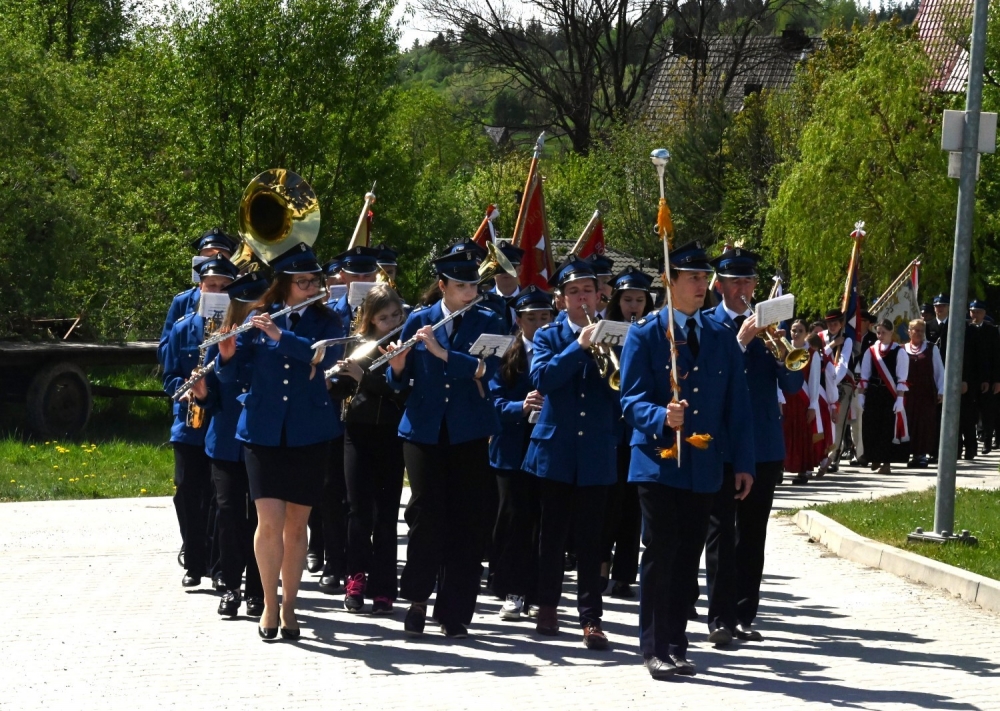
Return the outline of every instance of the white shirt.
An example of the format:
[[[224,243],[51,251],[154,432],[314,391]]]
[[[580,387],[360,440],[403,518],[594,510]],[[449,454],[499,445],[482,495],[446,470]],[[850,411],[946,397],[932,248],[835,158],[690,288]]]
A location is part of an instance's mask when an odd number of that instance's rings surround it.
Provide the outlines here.
[[[872,370],[875,366],[873,359],[871,348],[877,348],[883,357],[892,351],[899,348],[899,344],[893,343],[885,350],[880,342],[876,342],[872,347],[866,350],[862,360],[861,379],[866,385],[871,376]],[[895,374],[894,375],[895,381],[894,386],[898,395],[908,390],[906,382],[908,377],[909,363],[909,358],[899,354],[896,358]]]
[[[444,326],[448,339],[450,340],[452,335],[455,324],[453,320],[448,322]],[[444,317],[448,317],[453,312],[447,307],[443,298],[442,298],[440,302],[442,311]]]
[[[848,372],[849,359],[853,351],[853,340],[845,335],[843,344],[841,348],[838,360],[833,364],[835,373],[834,384],[839,385]],[[834,350],[833,341],[838,337],[844,333],[842,329],[836,336],[832,336],[828,330],[822,333],[822,337],[825,344],[825,353],[829,356],[833,356]]]
[[[729,318],[735,322],[736,318],[741,315],[748,318],[753,314],[752,310],[748,309],[742,313],[738,313],[730,309],[723,300],[723,307]],[[737,342],[742,351],[745,352],[747,348],[738,339]]]

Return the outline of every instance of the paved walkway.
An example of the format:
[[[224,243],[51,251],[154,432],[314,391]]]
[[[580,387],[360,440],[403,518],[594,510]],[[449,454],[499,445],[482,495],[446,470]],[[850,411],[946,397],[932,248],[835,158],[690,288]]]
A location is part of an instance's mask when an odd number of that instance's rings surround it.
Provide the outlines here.
[[[644,708],[803,709],[842,707],[864,709],[1000,709],[1000,617],[939,592],[832,556],[784,518],[772,518],[760,627],[767,641],[719,651],[707,644],[704,624],[693,623],[691,658],[702,671],[693,679],[657,683],[648,678],[636,650],[636,602],[607,599],[606,628],[614,646],[608,653],[588,653],[572,628],[555,640],[538,640],[528,622],[503,623],[496,616],[499,602],[482,597],[470,640],[449,642],[435,632],[416,643],[401,635],[402,610],[390,619],[343,613],[341,599],[319,594],[313,575],[303,585],[303,642],[265,645],[257,638],[254,622],[245,617],[230,622],[216,616],[217,596],[207,588],[183,591],[175,558],[179,540],[169,499],[101,501],[0,505],[0,595],[7,616],[0,665],[0,709],[289,709],[630,709]],[[931,486],[934,473],[881,479],[852,469],[815,485],[780,488],[780,506]],[[1000,488],[995,455],[963,466],[959,484]],[[567,598],[563,599],[564,618],[569,621]]]

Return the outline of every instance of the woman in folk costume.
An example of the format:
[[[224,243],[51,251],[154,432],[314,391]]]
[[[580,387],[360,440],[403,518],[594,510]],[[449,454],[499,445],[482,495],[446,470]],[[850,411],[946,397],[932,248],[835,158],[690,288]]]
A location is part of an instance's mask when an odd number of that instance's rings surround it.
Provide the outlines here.
[[[879,474],[889,474],[891,462],[906,462],[909,448],[909,434],[906,415],[904,394],[908,389],[909,358],[904,350],[893,341],[893,327],[891,321],[883,320],[876,327],[878,341],[863,354],[859,400],[865,413],[862,433],[866,453],[873,468],[880,463]]]
[[[805,321],[796,320],[791,328],[793,346],[797,348],[809,347],[810,359],[803,371],[806,386],[793,393],[784,393],[785,402],[783,423],[786,449],[785,470],[797,474],[794,483],[807,482],[815,467],[820,466],[819,476],[824,475],[829,464],[827,453],[832,445],[832,424],[830,402],[837,402],[831,361],[824,355],[822,340],[815,334],[806,335],[809,329]]]
[[[908,329],[910,340],[903,348],[909,359],[908,383],[909,389],[905,401],[907,421],[910,431],[911,458],[906,466],[914,468],[926,468],[929,456],[936,456],[938,445],[937,405],[942,402],[944,382],[943,362],[938,347],[926,340],[926,323],[921,318],[910,321]]]

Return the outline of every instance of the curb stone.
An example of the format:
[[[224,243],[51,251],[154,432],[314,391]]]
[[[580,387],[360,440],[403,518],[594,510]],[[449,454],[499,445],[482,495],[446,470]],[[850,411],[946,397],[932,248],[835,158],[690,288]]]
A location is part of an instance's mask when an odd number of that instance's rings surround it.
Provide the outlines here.
[[[799,528],[838,556],[872,568],[877,568],[913,580],[946,590],[956,596],[1000,614],[1000,581],[989,578],[863,537],[828,517],[813,510],[799,510],[792,518]]]

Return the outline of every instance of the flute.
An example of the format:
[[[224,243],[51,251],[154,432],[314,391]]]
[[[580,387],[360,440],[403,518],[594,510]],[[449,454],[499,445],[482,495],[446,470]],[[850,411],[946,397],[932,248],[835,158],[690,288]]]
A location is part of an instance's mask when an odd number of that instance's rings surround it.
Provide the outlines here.
[[[227,332],[217,333],[204,341],[199,346],[199,350],[205,350],[209,347],[256,327],[249,320]],[[324,289],[321,293],[314,296],[299,304],[292,306],[287,306],[270,315],[272,320],[290,313],[304,308],[323,299],[329,298],[328,293]]]

